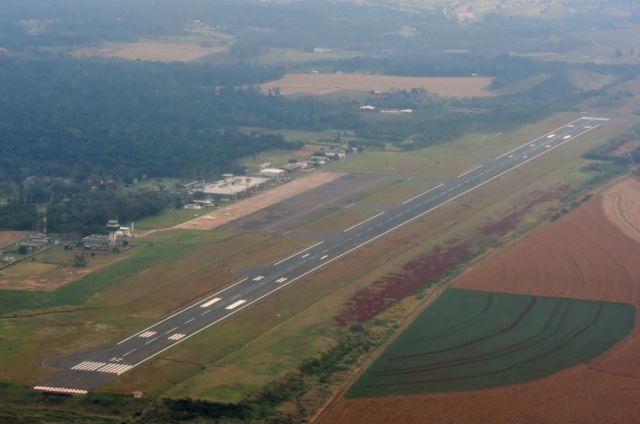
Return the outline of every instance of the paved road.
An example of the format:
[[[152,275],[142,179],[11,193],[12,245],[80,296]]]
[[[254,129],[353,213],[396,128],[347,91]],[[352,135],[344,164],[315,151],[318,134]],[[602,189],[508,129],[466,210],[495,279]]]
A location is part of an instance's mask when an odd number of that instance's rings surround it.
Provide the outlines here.
[[[487,162],[477,164],[455,178],[429,188],[422,193],[390,208],[372,213],[372,216],[355,225],[337,232],[267,267],[263,267],[244,278],[147,328],[111,346],[90,352],[81,353],[58,361],[55,365],[64,370],[35,388],[39,390],[72,393],[82,393],[128,371],[209,327],[233,315],[301,278],[367,244],[399,228],[534,159],[600,126],[607,118],[583,117]]]

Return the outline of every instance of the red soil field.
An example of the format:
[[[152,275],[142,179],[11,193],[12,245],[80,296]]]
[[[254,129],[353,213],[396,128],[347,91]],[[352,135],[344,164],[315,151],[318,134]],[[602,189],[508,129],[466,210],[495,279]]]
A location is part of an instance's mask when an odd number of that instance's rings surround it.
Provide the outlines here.
[[[588,364],[575,367],[536,382],[494,389],[434,395],[421,395],[341,400],[335,404],[326,417],[322,420],[323,424],[367,423],[372,424],[436,423],[441,424],[541,424],[628,424],[640,422],[640,319],[636,318],[635,330],[624,340],[604,355]]]
[[[578,299],[607,301],[639,304],[640,298],[640,244],[624,233],[608,218],[603,207],[603,199],[607,196],[606,192],[598,195],[557,221],[538,229],[532,234],[496,256],[470,269],[455,282],[454,286],[460,288]]]
[[[415,293],[422,287],[426,287],[445,273],[469,257],[472,253],[469,243],[458,242],[445,247],[435,247],[432,251],[405,264],[399,272],[387,275],[369,286],[356,291],[348,301],[345,308],[336,319],[337,323],[342,326],[357,323],[363,323],[382,312],[396,302]]]
[[[640,215],[637,200],[640,193],[640,181],[626,178],[555,222],[543,227],[498,255],[474,267],[455,281],[453,286],[468,289],[629,303],[640,306],[640,259]],[[603,355],[587,364],[575,367],[538,381],[492,389],[432,395],[395,396],[381,398],[341,399],[329,409],[322,423],[384,423],[527,424],[640,423],[640,316],[636,316],[635,328],[629,336]]]

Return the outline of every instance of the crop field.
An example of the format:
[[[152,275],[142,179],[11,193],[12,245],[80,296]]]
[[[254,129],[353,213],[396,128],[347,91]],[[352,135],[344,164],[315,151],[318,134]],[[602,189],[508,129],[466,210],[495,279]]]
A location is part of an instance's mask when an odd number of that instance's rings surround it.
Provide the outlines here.
[[[637,259],[640,254],[640,245],[637,241],[640,225],[635,204],[640,183],[632,178],[619,183],[593,198],[557,221],[541,228],[509,249],[475,267],[456,281],[455,286],[461,288],[560,297],[564,297],[630,303],[640,303],[640,264]]]
[[[407,329],[378,359],[349,390],[347,397],[367,397],[480,389],[529,381],[541,378],[574,365],[587,362],[605,351],[629,333],[635,321],[635,309],[628,305],[476,292],[451,289],[446,292],[416,320]]]
[[[264,84],[260,87],[265,92],[279,88],[282,95],[296,94],[300,93],[316,95],[322,95],[340,91],[384,91],[409,90],[413,88],[423,88],[431,93],[449,97],[481,97],[493,95],[488,89],[493,79],[488,77],[407,77],[364,74],[323,74],[301,73],[291,73],[285,75],[282,79]]]
[[[72,51],[70,55],[77,57],[97,56],[130,60],[136,60],[166,62],[190,62],[226,51],[227,47],[203,47],[198,45],[183,43],[156,41],[144,41],[126,44],[120,44],[114,43],[95,48],[83,48]]]

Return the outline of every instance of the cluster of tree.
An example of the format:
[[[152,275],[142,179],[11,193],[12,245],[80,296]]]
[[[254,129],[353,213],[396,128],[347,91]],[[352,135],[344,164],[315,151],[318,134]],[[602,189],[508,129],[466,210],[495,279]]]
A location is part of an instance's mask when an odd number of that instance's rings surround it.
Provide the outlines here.
[[[0,98],[7,107],[0,108],[0,138],[3,144],[0,159],[0,180],[13,178],[19,181],[31,175],[65,176],[82,180],[93,174],[124,179],[146,176],[207,176],[234,169],[234,159],[267,149],[297,147],[279,136],[267,134],[253,134],[233,129],[240,126],[252,127],[325,129],[330,127],[347,128],[356,127],[360,124],[353,105],[324,103],[310,98],[293,100],[274,95],[264,95],[256,88],[233,88],[240,82],[247,84],[276,77],[280,71],[269,68],[247,66],[209,67],[147,63],[109,62],[51,58],[28,59],[0,58]]]

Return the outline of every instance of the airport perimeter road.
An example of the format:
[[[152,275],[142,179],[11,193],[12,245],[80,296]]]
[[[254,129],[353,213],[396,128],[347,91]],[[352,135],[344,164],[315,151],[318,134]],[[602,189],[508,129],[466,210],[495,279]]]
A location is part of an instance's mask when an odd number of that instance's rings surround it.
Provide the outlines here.
[[[63,370],[34,389],[45,391],[68,393],[82,393],[132,369],[166,350],[171,348],[213,325],[231,316],[314,271],[395,230],[532,160],[596,128],[608,119],[604,118],[583,117],[527,143],[492,160],[472,167],[449,181],[430,187],[418,195],[377,213],[357,224],[345,229],[340,229],[325,240],[320,240],[304,249],[280,260],[256,273],[238,281],[147,328],[111,346],[90,352],[78,354],[56,362]]]

